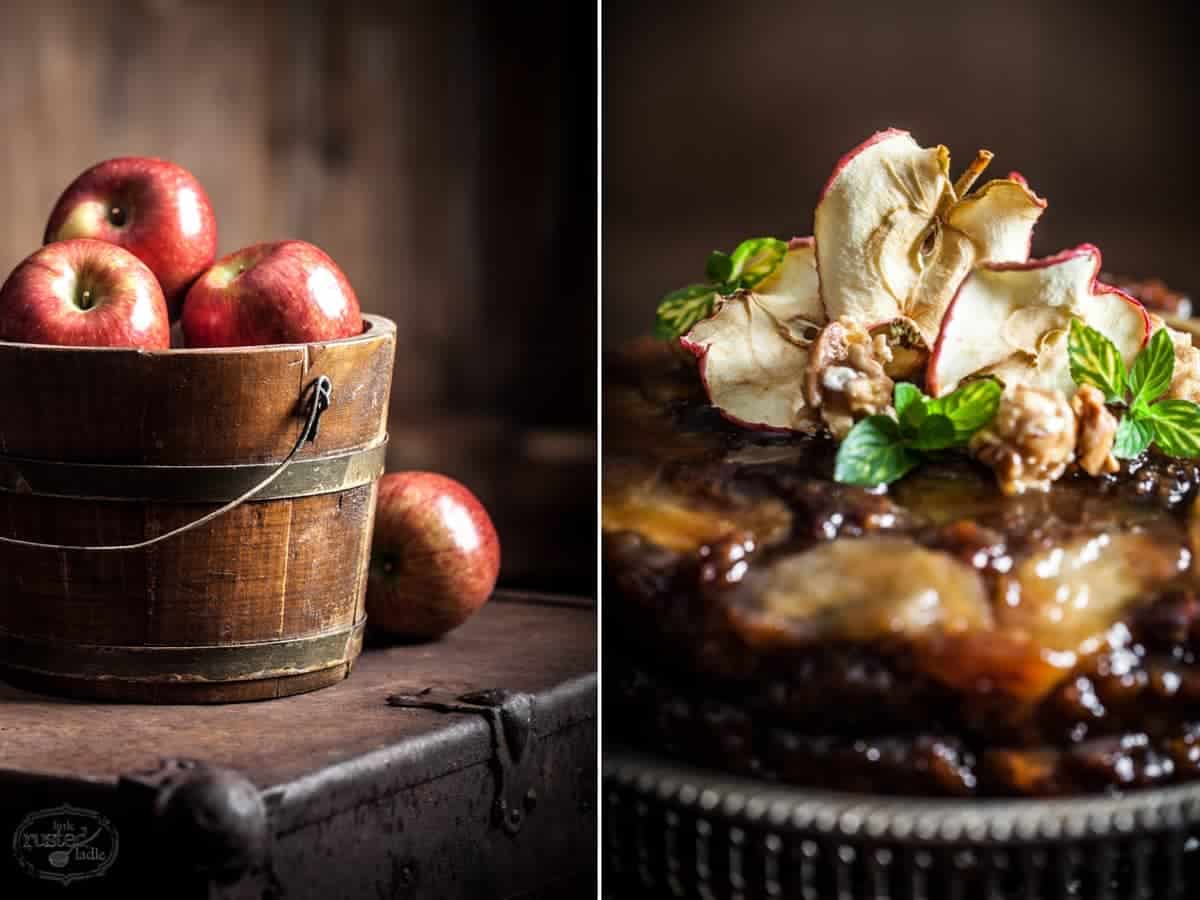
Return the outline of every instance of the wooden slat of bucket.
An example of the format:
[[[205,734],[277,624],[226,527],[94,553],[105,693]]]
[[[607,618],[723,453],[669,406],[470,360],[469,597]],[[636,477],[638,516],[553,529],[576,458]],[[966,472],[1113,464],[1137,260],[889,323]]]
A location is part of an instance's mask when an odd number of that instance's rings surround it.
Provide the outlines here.
[[[145,644],[147,618],[143,599],[149,591],[145,553],[94,554],[83,560],[65,551],[30,550],[0,544],[0,626],[13,633],[55,637],[84,643]],[[0,493],[0,522],[4,535],[28,540],[63,543],[126,543],[144,538],[145,512],[139,504],[110,503],[98,504],[59,498]]]
[[[226,462],[255,462],[284,456],[295,441],[297,426],[296,405],[308,373],[304,348],[291,348],[254,355],[254,359],[230,359],[226,353],[195,354],[183,359],[148,356],[143,362],[145,414],[130,428],[140,434],[141,462],[148,464],[220,464]],[[328,446],[338,446],[335,435],[330,433]]]
[[[288,549],[294,500],[246,504],[180,540],[168,541],[150,548],[144,554],[149,589],[145,598],[147,620],[146,644],[157,645],[242,643],[281,636],[280,622],[289,584]],[[153,534],[168,531],[196,518],[206,507],[155,504],[147,505],[148,530]]]
[[[339,494],[296,500],[293,508],[287,564],[288,601],[282,608],[281,634],[299,636],[323,632],[359,620],[365,615],[364,602],[367,566],[377,490],[375,485],[368,486]],[[352,579],[343,578],[328,565],[329,558],[362,559],[365,565],[355,571]]]
[[[309,635],[353,624],[359,600],[360,576],[356,568],[345,566],[345,561],[360,559],[359,544],[371,524],[366,514],[374,488],[369,485],[348,492],[243,506],[233,512],[227,525],[202,529],[193,542],[168,542],[151,549],[147,562],[157,574],[160,588],[152,607],[146,643],[173,645],[227,643]],[[195,508],[158,509],[161,529],[167,530],[195,516]]]
[[[4,390],[5,415],[0,419],[0,453],[11,456],[98,463],[169,465],[213,465],[262,462],[284,456],[296,438],[298,401],[304,386],[321,374],[331,374],[338,399],[322,418],[320,441],[303,449],[302,456],[368,445],[381,437],[386,429],[386,410],[395,339],[393,324],[368,315],[369,330],[358,338],[327,344],[155,352],[85,349],[65,353],[62,348],[8,344],[0,354],[0,389]]]
[[[372,543],[378,496],[378,481],[372,487],[365,513],[368,523],[368,527],[361,530],[359,534],[359,545],[357,549],[357,557],[368,563],[359,570],[359,582],[356,588],[357,600],[354,617],[354,621],[362,621],[366,619],[366,609],[365,600],[368,582]]]
[[[21,600],[11,604],[2,619],[12,633],[50,636],[89,644],[140,645],[198,645],[249,642],[313,634],[354,623],[361,616],[376,487],[370,484],[343,492],[244,505],[182,539],[127,553],[89,554],[0,547],[7,568],[0,578],[5,593],[19,592]],[[0,494],[6,534],[37,540],[117,543],[165,532],[212,508],[206,505],[133,504]]]
[[[351,348],[321,344],[310,345],[307,366],[309,373],[328,375],[334,384],[334,401],[322,418],[321,433],[329,428],[332,441],[355,440],[350,446],[362,446],[383,439],[387,432],[387,416],[379,413],[388,409],[394,361],[393,339],[387,347]]]

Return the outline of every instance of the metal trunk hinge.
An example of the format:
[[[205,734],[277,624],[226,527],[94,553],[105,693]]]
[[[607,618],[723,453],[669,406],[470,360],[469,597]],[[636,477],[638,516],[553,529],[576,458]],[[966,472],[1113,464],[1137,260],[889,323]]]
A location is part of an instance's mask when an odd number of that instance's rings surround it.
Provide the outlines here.
[[[427,688],[415,694],[395,694],[388,696],[387,703],[393,707],[430,710],[443,713],[468,713],[482,716],[489,724],[492,742],[492,763],[496,773],[497,787],[493,810],[494,820],[511,836],[521,831],[525,818],[535,809],[538,799],[535,784],[536,771],[532,763],[531,743],[535,740],[534,721],[534,701],[531,695],[499,688],[481,690],[458,694]]]

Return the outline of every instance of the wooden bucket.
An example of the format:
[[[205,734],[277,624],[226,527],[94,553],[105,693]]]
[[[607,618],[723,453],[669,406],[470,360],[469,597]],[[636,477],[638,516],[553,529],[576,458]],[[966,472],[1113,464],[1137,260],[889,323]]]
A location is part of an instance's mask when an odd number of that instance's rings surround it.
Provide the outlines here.
[[[388,402],[395,349],[395,325],[384,318],[367,316],[363,335],[317,344],[152,352],[0,343],[0,536],[46,547],[0,542],[0,676],[23,687],[85,698],[137,702],[200,703],[266,699],[320,688],[345,678],[361,648],[365,591],[378,478],[383,472]],[[328,407],[318,406],[324,376],[331,385]],[[236,502],[273,475],[273,479],[249,499]],[[188,530],[189,524],[217,512],[216,517]],[[317,436],[304,434],[311,421]]]

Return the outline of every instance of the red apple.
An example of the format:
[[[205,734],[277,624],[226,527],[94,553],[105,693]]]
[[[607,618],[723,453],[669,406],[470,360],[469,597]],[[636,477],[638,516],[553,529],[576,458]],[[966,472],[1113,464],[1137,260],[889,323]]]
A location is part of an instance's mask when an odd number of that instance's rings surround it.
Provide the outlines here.
[[[483,505],[464,485],[450,478],[430,472],[387,473],[380,481],[366,600],[368,618],[372,625],[401,636],[426,639],[437,637],[463,623],[486,602],[495,585],[500,565],[500,544],[494,527]]]
[[[133,254],[113,244],[96,240],[74,239],[45,245],[17,266],[0,289],[0,340],[66,346],[136,347],[147,349],[166,349],[169,345],[169,321],[163,293],[152,271]]]
[[[78,176],[60,197],[49,218],[45,234],[45,243],[76,238],[92,238],[116,244],[133,253],[149,267],[160,283],[173,321],[178,316],[183,297],[190,284],[213,263],[216,255],[217,231],[215,216],[205,191],[191,173],[174,163],[154,158],[130,157],[102,161]]]
[[[363,327],[359,302],[346,277],[329,256],[311,244],[295,240],[257,244],[232,253],[216,263],[190,288],[184,303],[182,326],[188,347],[236,346],[333,340],[360,334]]]

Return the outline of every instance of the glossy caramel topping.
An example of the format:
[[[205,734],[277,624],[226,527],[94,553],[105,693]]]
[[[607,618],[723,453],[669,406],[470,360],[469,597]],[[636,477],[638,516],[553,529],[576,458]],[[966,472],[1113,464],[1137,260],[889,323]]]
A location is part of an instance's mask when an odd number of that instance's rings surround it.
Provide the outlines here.
[[[760,546],[776,543],[789,531],[792,515],[781,501],[770,499],[719,506],[714,502],[692,497],[652,480],[640,483],[629,484],[603,492],[601,505],[602,527],[605,532],[632,531],[660,547],[683,553],[692,553],[737,533],[749,533]]]
[[[841,641],[905,646],[921,670],[958,689],[1006,694],[1031,703],[1048,693],[1079,660],[1130,640],[1124,624],[1163,591],[1195,588],[1191,564],[1193,546],[1200,546],[1200,512],[1189,515],[1200,476],[1197,465],[1145,456],[1123,464],[1120,473],[1102,478],[1065,476],[1047,492],[1005,497],[988,472],[962,457],[928,463],[887,490],[871,491],[834,484],[830,478],[830,443],[819,438],[748,431],[725,423],[700,401],[687,398],[686,378],[672,361],[668,400],[656,404],[661,367],[641,384],[627,370],[619,409],[610,406],[605,421],[605,486],[602,513],[605,537],[628,531],[677,556],[672,591],[701,593],[700,564],[707,547],[738,532],[756,536],[754,551],[737,562],[737,577],[724,577],[714,602],[724,608],[726,626],[746,645],[778,652]],[[638,565],[628,554],[619,564]]]
[[[974,569],[945,552],[930,550],[906,538],[882,536],[835,540],[777,560],[766,571],[752,603],[735,605],[733,619],[752,643],[804,640],[836,640],[869,641],[897,635],[918,635],[932,628],[953,632],[990,627],[992,618],[983,581]]]

